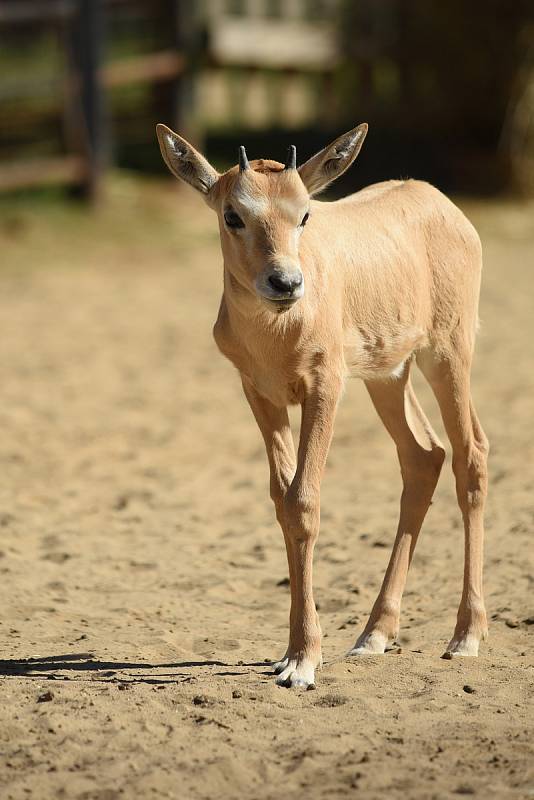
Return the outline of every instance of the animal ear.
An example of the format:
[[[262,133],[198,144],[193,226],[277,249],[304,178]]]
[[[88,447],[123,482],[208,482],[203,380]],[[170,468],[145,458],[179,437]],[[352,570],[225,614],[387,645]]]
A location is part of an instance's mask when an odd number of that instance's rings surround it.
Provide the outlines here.
[[[318,193],[347,170],[356,158],[360,150],[368,130],[368,125],[364,123],[341,136],[298,168],[300,176],[310,195]]]
[[[207,195],[218,179],[220,175],[195,148],[185,140],[162,123],[155,126],[162,156],[170,171],[177,177],[183,180],[202,193]]]

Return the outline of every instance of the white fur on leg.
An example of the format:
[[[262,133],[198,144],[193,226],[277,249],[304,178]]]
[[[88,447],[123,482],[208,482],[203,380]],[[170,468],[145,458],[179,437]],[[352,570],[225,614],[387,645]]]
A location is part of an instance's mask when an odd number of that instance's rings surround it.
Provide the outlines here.
[[[311,686],[314,686],[314,680],[315,668],[312,662],[308,659],[304,659],[290,658],[285,669],[280,673],[276,679],[276,684],[290,688],[296,688],[307,689]]]
[[[474,657],[478,656],[479,646],[479,638],[474,634],[466,634],[459,637],[457,636],[453,637],[446,649],[443,658],[448,659],[459,656],[460,657]]]
[[[354,647],[348,652],[347,656],[358,656],[365,655],[382,654],[385,652],[388,642],[388,637],[380,631],[372,631],[367,633],[364,632],[358,639]]]

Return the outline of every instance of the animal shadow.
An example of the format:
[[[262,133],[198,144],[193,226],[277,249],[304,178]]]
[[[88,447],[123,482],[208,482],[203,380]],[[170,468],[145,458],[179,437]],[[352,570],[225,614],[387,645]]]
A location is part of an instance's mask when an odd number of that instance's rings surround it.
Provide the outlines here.
[[[158,663],[123,661],[106,661],[95,659],[91,653],[74,653],[19,659],[0,660],[0,678],[16,678],[62,680],[89,680],[94,682],[126,684],[150,684],[154,685],[177,684],[195,680],[199,669],[210,669],[210,674],[220,676],[241,675],[246,668],[266,666],[265,662],[230,664],[216,660],[187,661],[166,663]],[[225,667],[227,671],[212,671],[212,667]],[[234,667],[241,671],[228,671]]]

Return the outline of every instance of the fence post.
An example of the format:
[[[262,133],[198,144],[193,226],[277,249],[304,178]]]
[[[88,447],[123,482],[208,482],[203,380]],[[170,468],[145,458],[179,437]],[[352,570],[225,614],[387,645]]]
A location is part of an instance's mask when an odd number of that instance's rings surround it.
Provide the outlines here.
[[[102,59],[104,47],[105,25],[103,0],[78,0],[77,9],[71,28],[71,37],[70,56],[74,70],[74,89],[71,93],[72,110],[70,124],[70,132],[74,147],[86,164],[84,178],[79,188],[80,194],[87,199],[94,201],[99,193],[102,172],[109,154],[109,134],[101,76]]]
[[[197,146],[202,148],[202,133],[199,128],[199,124],[194,112],[195,106],[195,88],[194,79],[195,67],[194,60],[198,57],[197,22],[193,3],[183,0],[171,0],[172,26],[174,41],[174,48],[183,54],[185,64],[184,68],[173,81],[170,110],[172,123],[177,131]]]

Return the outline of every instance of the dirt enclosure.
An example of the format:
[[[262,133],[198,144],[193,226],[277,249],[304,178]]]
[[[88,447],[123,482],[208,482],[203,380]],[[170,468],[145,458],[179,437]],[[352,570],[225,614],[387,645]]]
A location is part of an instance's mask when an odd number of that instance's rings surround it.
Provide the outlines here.
[[[0,228],[0,423],[0,797],[6,800],[157,798],[204,800],[361,797],[366,798],[534,798],[533,650],[534,612],[532,541],[534,522],[533,370],[534,206],[463,203],[481,233],[485,249],[485,272],[473,392],[479,415],[491,441],[491,487],[487,517],[486,588],[491,635],[478,660],[440,660],[453,628],[462,575],[462,531],[448,461],[419,543],[404,599],[400,648],[385,656],[346,660],[342,657],[362,628],[384,572],[395,531],[400,479],[394,448],[359,382],[351,381],[342,402],[324,484],[322,528],[316,554],[316,597],[323,625],[325,665],[314,691],[301,693],[276,687],[266,662],[282,654],[286,646],[288,599],[284,546],[268,497],[267,467],[261,440],[233,369],[217,353],[210,336],[222,283],[215,220],[191,192],[166,185],[138,184],[124,177],[114,180],[107,203],[93,215],[59,205],[3,207]],[[441,433],[436,404],[418,379],[420,399]]]

